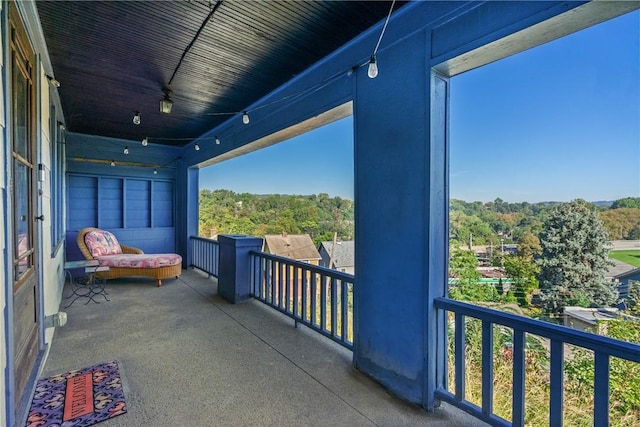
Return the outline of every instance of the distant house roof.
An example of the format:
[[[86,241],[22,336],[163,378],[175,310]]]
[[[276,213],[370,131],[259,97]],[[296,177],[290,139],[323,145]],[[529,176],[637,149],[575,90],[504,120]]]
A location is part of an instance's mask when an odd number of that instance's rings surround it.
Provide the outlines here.
[[[504,279],[508,278],[506,272],[503,268],[495,267],[478,267],[477,269],[481,276],[481,277],[486,278]]]
[[[615,259],[610,259],[614,264],[609,270],[606,275],[607,278],[619,279],[621,275],[625,275],[629,272],[634,270],[634,267],[631,265]]]
[[[594,308],[572,307],[564,307],[564,314],[587,323],[594,325],[601,320],[608,320],[615,319],[619,316],[617,308]]]
[[[639,279],[640,277],[640,268],[634,268],[636,269],[631,269],[613,276],[614,279],[623,279],[628,277],[632,277],[637,275]]]
[[[354,241],[338,241],[333,254],[333,262],[332,262],[336,269],[354,267],[355,263],[354,249],[355,247]],[[330,255],[332,251],[333,243],[332,241],[321,242],[320,249],[326,251],[326,253]]]
[[[264,251],[276,255],[290,258],[298,260],[317,260],[322,259],[312,240],[308,234],[294,235],[283,233],[276,235],[265,235]]]

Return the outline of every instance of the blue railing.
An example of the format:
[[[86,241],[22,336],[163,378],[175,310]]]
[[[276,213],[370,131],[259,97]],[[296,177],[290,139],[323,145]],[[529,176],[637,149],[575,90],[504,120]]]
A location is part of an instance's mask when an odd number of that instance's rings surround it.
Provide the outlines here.
[[[218,277],[219,255],[219,241],[200,237],[192,236],[190,237],[191,247],[191,262],[190,266],[197,268],[207,273],[212,276]]]
[[[614,357],[640,364],[640,345],[620,341],[570,328],[498,311],[444,298],[437,298],[434,303],[437,309],[454,314],[454,375],[455,381],[453,394],[443,387],[436,389],[436,397],[456,406],[493,425],[500,426],[506,425],[523,426],[525,422],[525,334],[530,334],[550,340],[550,360],[549,425],[554,427],[563,425],[564,371],[564,363],[565,359],[564,346],[568,344],[593,351],[594,357],[594,402],[593,425],[600,427],[609,426],[609,369],[610,359]],[[493,333],[494,325],[500,325],[513,330],[512,355],[513,364],[512,409],[512,420],[508,421],[496,415],[493,409],[493,374],[494,358]],[[466,317],[481,320],[482,376],[482,400],[480,407],[465,399],[465,349]],[[447,333],[447,326],[441,324],[440,331]],[[448,319],[446,315],[440,318]]]
[[[259,300],[292,318],[298,323],[303,324],[327,337],[348,348],[353,349],[353,288],[354,276],[333,270],[290,259],[261,252],[250,252],[252,270],[251,275],[251,285],[254,298]]]

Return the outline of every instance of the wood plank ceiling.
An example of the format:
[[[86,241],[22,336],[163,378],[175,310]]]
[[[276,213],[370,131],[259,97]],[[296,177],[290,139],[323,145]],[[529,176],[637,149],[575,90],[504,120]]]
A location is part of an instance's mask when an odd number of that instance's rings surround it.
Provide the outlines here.
[[[255,1],[225,0],[216,7],[216,2],[182,0],[178,1],[38,1],[37,6],[55,76],[61,83],[59,91],[68,131],[133,140],[150,137],[150,142],[179,146],[211,129],[229,117],[215,113],[238,112],[386,17],[391,1]],[[167,87],[172,91],[173,109],[171,114],[161,114],[159,104]],[[132,118],[137,111],[141,114],[141,125],[132,125]],[[201,26],[202,32],[187,52]],[[211,20],[205,21],[215,7]]]

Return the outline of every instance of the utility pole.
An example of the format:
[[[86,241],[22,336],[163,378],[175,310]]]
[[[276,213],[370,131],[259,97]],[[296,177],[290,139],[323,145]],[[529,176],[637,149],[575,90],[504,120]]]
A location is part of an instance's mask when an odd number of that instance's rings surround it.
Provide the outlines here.
[[[337,243],[337,232],[334,232],[334,236],[329,259],[328,268],[332,268],[332,264],[335,252],[335,248]]]

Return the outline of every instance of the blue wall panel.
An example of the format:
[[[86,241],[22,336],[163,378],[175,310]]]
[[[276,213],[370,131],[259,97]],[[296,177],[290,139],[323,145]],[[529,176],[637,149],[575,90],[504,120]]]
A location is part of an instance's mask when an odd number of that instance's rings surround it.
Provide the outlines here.
[[[153,225],[155,227],[170,227],[174,225],[174,201],[173,188],[174,186],[172,182],[153,182],[153,190],[152,194],[153,198],[152,203]]]
[[[140,228],[151,227],[151,182],[148,180],[127,179],[126,184],[126,195],[125,199],[126,211],[126,219],[125,223],[127,228]]]
[[[67,216],[68,220],[68,229],[73,229],[78,230],[84,227],[94,226],[97,222],[98,202],[97,193],[98,185],[98,181],[97,177],[76,176],[69,176],[67,187],[68,212]]]
[[[115,228],[123,228],[123,179],[117,178],[100,178],[100,200],[100,222],[101,226],[108,229]]]

